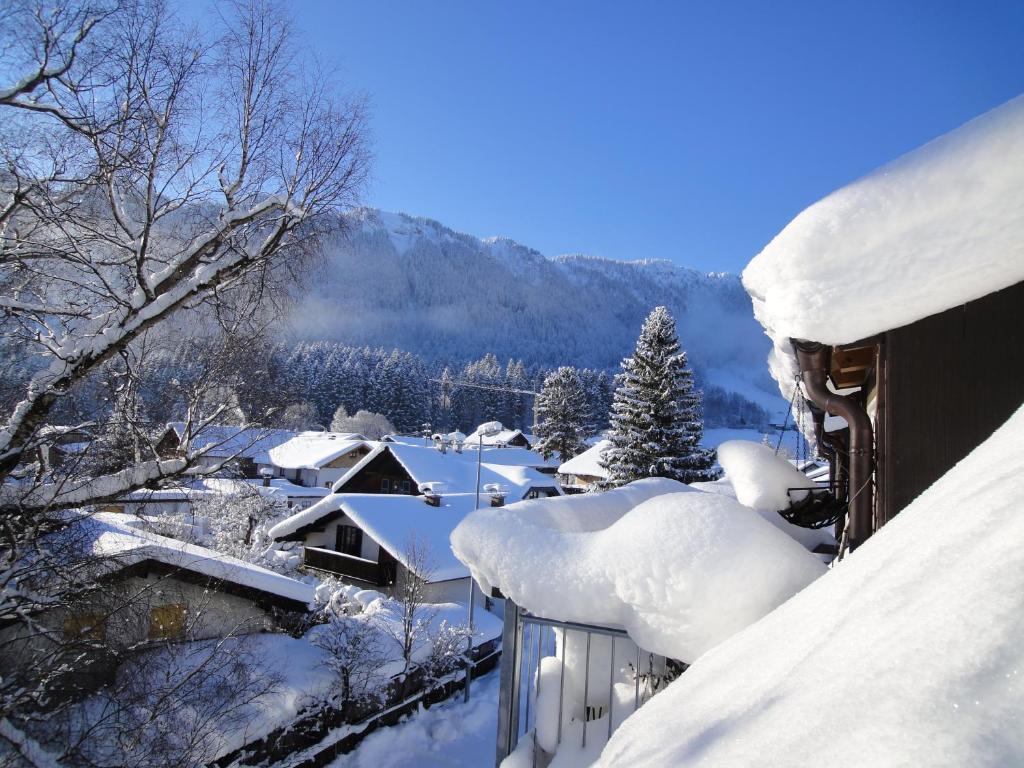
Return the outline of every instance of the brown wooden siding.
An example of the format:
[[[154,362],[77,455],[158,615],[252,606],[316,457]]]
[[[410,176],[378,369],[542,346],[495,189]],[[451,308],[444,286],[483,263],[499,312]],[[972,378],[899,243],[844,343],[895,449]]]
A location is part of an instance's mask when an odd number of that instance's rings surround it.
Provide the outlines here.
[[[889,520],[1004,423],[1024,400],[1024,282],[884,334],[883,414],[877,438],[881,472],[879,514],[882,520]]]
[[[402,481],[406,481],[409,489],[408,493],[413,495],[417,493],[416,482],[388,450],[378,455],[362,468],[357,475],[349,479],[343,487],[336,490],[340,493],[365,493],[378,494],[382,493],[382,481],[388,479],[390,488],[389,493],[401,493]]]

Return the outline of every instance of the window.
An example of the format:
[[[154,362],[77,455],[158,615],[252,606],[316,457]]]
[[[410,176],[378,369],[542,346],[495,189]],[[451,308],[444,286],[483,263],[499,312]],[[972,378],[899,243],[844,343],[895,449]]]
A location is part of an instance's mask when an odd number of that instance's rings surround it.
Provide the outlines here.
[[[71,614],[66,617],[63,624],[64,640],[71,641],[87,639],[99,641],[105,639],[105,617],[99,613],[83,613],[81,614]]]
[[[558,494],[553,489],[545,487],[538,488],[534,487],[529,490],[524,496],[523,498],[528,500],[533,499],[546,498],[555,496]]]
[[[186,627],[187,605],[183,603],[174,603],[151,608],[150,615],[149,639],[153,640],[179,638],[184,636]]]
[[[390,493],[391,489],[391,482],[390,478],[382,478],[381,483],[381,493]]]
[[[361,557],[363,531],[357,527],[345,525],[339,525],[337,529],[336,538],[336,551],[352,556]]]
[[[411,494],[411,484],[409,480],[402,480],[401,485],[401,490],[403,494]]]

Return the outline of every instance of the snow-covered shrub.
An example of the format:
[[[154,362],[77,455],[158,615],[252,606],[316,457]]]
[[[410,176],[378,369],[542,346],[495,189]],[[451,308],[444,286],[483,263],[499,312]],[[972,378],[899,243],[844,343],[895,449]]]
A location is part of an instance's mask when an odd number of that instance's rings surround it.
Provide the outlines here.
[[[451,624],[446,620],[442,620],[436,629],[428,630],[429,646],[429,655],[421,665],[429,677],[436,679],[452,672],[464,665],[467,642],[473,634],[466,624]]]
[[[204,765],[221,754],[237,732],[245,734],[253,719],[253,707],[270,702],[281,682],[277,675],[267,670],[258,645],[241,636],[224,640],[169,644],[131,657],[117,671],[114,682],[55,718],[39,724],[39,733],[29,729],[43,743],[59,743],[69,764],[117,766],[121,768]]]

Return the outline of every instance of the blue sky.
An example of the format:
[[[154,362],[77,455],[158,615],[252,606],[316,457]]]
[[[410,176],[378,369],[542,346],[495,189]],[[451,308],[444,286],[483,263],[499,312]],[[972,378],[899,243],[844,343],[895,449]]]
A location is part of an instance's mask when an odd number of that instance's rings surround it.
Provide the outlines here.
[[[1024,2],[630,2],[498,0],[419,2],[301,0],[292,5],[298,27],[322,60],[336,67],[341,81],[371,96],[375,171],[366,204],[430,217],[476,236],[506,235],[546,253],[584,252],[622,259],[663,258],[700,269],[738,271],[801,209],[836,188],[1024,90]]]

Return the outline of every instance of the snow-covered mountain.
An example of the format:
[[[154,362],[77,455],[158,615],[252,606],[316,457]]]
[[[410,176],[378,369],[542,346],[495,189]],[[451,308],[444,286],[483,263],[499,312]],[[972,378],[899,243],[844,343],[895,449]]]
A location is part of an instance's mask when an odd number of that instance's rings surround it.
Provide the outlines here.
[[[613,368],[631,351],[644,319],[655,305],[666,305],[677,319],[680,339],[700,377],[763,405],[775,415],[783,405],[764,365],[770,344],[753,317],[750,301],[737,276],[725,273],[703,273],[660,260],[619,261],[583,255],[547,256],[507,238],[482,239],[454,231],[433,220],[363,208],[346,215],[343,230],[327,237],[325,264],[290,320],[295,339],[326,339],[352,344],[398,347],[434,360],[463,361],[492,351],[500,359],[519,358],[528,363]]]

